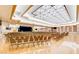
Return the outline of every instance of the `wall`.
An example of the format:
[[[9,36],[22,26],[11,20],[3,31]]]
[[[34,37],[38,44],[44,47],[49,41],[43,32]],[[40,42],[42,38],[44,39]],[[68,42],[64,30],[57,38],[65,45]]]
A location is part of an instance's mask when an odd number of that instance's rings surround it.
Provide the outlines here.
[[[38,26],[34,26],[33,28],[33,32],[51,32],[51,28],[42,27]]]
[[[2,22],[2,33],[14,32],[15,30],[17,33],[19,25],[16,25],[10,24],[6,22]],[[11,28],[7,30],[6,27],[7,27]]]
[[[61,32],[59,33],[66,32],[79,32],[79,24],[77,25],[66,26],[62,26],[58,27],[55,29],[43,27],[40,27],[34,26],[33,29],[34,32]],[[36,31],[36,29],[37,29],[37,30]]]
[[[62,32],[79,32],[79,25],[74,25],[70,26],[65,26],[57,27],[56,31],[61,33]]]

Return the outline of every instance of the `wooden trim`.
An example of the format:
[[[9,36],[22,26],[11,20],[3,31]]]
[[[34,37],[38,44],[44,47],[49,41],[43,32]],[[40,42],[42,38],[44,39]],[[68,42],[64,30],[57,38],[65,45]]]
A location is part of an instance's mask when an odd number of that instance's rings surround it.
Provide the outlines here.
[[[77,32],[77,25],[73,25],[73,32]]]
[[[10,19],[11,19],[14,12],[15,12],[16,6],[17,5],[13,5],[11,14]]]
[[[76,19],[77,22],[78,20],[79,16],[78,18],[79,12],[79,5],[77,5],[77,9],[76,16],[77,14]]]

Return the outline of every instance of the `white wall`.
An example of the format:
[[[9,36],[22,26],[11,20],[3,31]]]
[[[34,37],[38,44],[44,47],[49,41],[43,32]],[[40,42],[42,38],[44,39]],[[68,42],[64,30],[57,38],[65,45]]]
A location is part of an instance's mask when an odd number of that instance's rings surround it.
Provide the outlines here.
[[[33,32],[51,32],[51,28],[42,27],[38,26],[34,26],[33,28]],[[36,29],[38,30],[35,30]]]
[[[19,25],[12,25],[6,22],[2,22],[2,33],[14,32],[12,31],[15,31],[13,30],[18,31],[18,29]],[[10,27],[11,29],[10,30],[6,30],[6,27]]]

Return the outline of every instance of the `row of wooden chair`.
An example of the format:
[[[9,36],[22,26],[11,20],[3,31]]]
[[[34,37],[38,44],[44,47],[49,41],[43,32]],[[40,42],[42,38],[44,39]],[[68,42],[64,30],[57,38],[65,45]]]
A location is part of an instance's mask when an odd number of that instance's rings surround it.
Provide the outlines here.
[[[66,32],[60,33],[56,32],[58,33],[48,33],[50,34],[46,33],[45,34],[43,33],[31,33],[33,34],[29,33],[25,32],[27,33],[22,33],[12,32],[14,33],[9,33],[4,36],[6,36],[6,40],[8,40],[8,42],[12,45],[10,46],[16,46],[16,48],[20,47],[18,46],[23,47],[26,45],[29,46],[29,44],[32,44],[33,46],[38,45],[38,46],[43,44],[44,43],[45,43],[50,40],[52,39],[59,40],[63,38],[63,37],[68,35],[68,32],[64,33]],[[21,45],[22,45],[23,46],[21,46]],[[14,47],[12,47],[12,48],[13,48]]]
[[[62,33],[53,33],[52,36],[53,39],[58,40],[62,39],[63,37],[68,36],[68,32],[64,32]]]
[[[51,39],[51,36],[43,35],[39,34],[41,35],[32,35],[34,34],[26,35],[28,34],[24,35],[22,32],[22,34],[12,33],[8,33],[10,34],[6,34],[7,40],[10,42],[11,46],[17,45],[15,46],[19,47],[19,45],[28,44],[28,47],[30,43],[34,45],[32,46],[39,45],[48,41]]]

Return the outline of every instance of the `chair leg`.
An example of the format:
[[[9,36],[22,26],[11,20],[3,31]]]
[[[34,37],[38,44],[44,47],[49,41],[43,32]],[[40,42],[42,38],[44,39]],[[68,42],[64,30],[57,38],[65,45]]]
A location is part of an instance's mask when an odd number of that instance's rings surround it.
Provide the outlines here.
[[[35,47],[34,42],[33,43],[33,47]]]
[[[39,42],[37,44],[39,48],[40,43],[39,45]]]
[[[13,45],[11,44],[9,47],[9,51],[13,49]]]
[[[34,47],[37,47],[37,42],[34,42]]]

